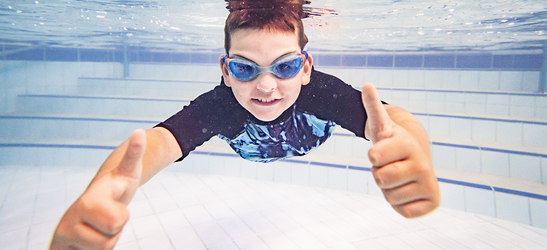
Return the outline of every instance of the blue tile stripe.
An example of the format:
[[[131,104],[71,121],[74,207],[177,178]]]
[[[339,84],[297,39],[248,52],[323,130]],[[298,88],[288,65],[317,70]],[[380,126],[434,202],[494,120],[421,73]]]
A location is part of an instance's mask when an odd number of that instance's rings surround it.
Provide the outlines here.
[[[209,84],[217,84],[220,82],[210,81],[204,81],[184,80],[177,80],[157,79],[145,79],[129,78],[125,79],[119,78],[99,77],[80,77],[77,79],[82,80],[101,80],[131,82],[162,82],[183,83],[188,83]]]
[[[504,188],[479,184],[461,181],[447,179],[445,178],[437,178],[439,182],[447,183],[452,184],[469,187],[481,189],[491,191],[510,194],[536,199],[545,200],[547,201],[547,196],[545,195],[538,194],[527,192]]]
[[[547,94],[541,93],[532,93],[514,92],[492,91],[486,91],[464,90],[450,90],[434,89],[436,90],[428,89],[420,89],[398,88],[393,88],[379,87],[376,89],[381,90],[385,90],[406,91],[410,91],[408,92],[414,91],[418,92],[445,93],[449,93],[472,94],[490,94],[499,95],[522,96],[547,96]],[[361,89],[359,88],[355,88],[359,90]]]
[[[510,194],[531,198],[533,198],[547,201],[547,196],[533,193],[498,187],[493,187],[485,185],[468,182],[454,180],[443,178],[437,178],[439,182],[452,184],[474,188]],[[87,145],[79,144],[49,144],[27,143],[0,143],[0,147],[27,147],[50,148],[66,148],[89,149],[114,150],[116,146]],[[290,159],[286,159],[281,161],[286,162],[311,165],[343,169],[347,169],[370,172],[371,168],[337,164],[310,161],[306,161]],[[240,158],[236,153],[225,153],[201,151],[194,151],[189,154],[205,155]]]
[[[313,50],[309,52],[315,56],[315,65],[337,67],[370,67],[416,69],[452,69],[513,70],[540,70],[543,64],[543,56],[539,54],[496,55],[491,53],[478,53],[474,54],[451,52],[440,52],[436,54],[426,53],[420,54],[378,53],[372,54],[338,53],[325,53],[318,50],[316,54]],[[54,61],[83,62],[123,62],[123,47],[104,49],[69,48],[39,47],[31,50],[19,51],[5,56],[6,60]],[[128,56],[130,63],[181,63],[204,64],[217,64],[218,56],[224,53],[223,49],[216,49],[211,51],[195,52],[172,52],[150,51],[154,48],[136,47],[129,46],[128,51]],[[15,50],[29,47],[21,46],[11,46]]]
[[[539,153],[528,152],[524,151],[512,150],[503,149],[487,147],[482,147],[470,145],[458,144],[453,143],[435,142],[431,142],[432,145],[445,146],[449,147],[462,148],[487,151],[504,153],[522,155],[538,157],[547,157],[547,154]]]
[[[449,118],[458,118],[474,120],[493,121],[505,122],[514,123],[533,124],[534,125],[547,125],[547,122],[535,121],[522,120],[512,119],[494,118],[482,117],[468,116],[454,115],[434,114],[422,113],[412,112],[413,115],[424,116],[442,117]]]
[[[65,95],[38,95],[28,94],[24,94],[22,95],[18,95],[18,97],[25,97],[48,98],[54,98],[77,99],[86,99],[109,100],[122,100],[145,101],[150,101],[173,102],[177,102],[188,103],[192,100],[180,99],[174,99],[154,98],[150,98],[128,97],[115,97],[93,96],[87,96]]]
[[[84,121],[91,121],[114,122],[128,122],[150,124],[157,124],[162,121],[156,120],[143,120],[121,119],[97,118],[66,117],[58,117],[36,116],[18,116],[0,115],[0,119],[32,119],[55,120]],[[471,145],[460,144],[440,142],[432,141],[431,144],[433,145],[444,146],[477,150],[482,150],[494,152],[507,153],[512,154],[532,156],[541,157],[547,157],[547,154],[529,152],[523,151],[502,149],[489,147],[482,147]],[[352,134],[342,133],[333,133],[334,136],[349,137],[357,137]]]
[[[117,147],[115,146],[93,145],[81,144],[51,144],[29,143],[0,143],[0,147],[19,147],[46,148],[67,148],[88,149],[94,149],[109,150],[113,150]]]
[[[138,123],[153,124],[157,124],[161,121],[153,120],[141,120],[123,119],[119,119],[99,118],[95,118],[73,117],[64,117],[30,116],[12,116],[0,115],[0,119],[26,119],[49,120],[56,120],[79,121],[90,121],[113,122],[127,122]]]

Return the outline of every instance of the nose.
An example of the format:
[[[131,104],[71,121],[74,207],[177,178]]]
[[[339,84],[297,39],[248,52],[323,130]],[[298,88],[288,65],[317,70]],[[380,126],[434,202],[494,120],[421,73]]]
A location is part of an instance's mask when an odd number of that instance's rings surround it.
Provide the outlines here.
[[[257,89],[262,92],[267,93],[275,91],[277,87],[277,83],[276,79],[272,74],[268,73],[269,74],[263,74],[256,80],[258,80],[257,85]]]

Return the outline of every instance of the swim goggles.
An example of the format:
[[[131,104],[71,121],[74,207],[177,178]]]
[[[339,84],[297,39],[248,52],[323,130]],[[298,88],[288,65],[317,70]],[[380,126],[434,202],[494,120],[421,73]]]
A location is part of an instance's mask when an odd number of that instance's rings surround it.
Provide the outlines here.
[[[240,81],[252,81],[260,74],[266,72],[272,73],[272,74],[281,79],[286,79],[291,78],[298,74],[302,68],[304,63],[308,58],[308,54],[305,50],[300,53],[296,52],[287,54],[280,57],[273,61],[269,67],[262,67],[250,60],[239,56],[234,56],[234,58],[230,58],[226,55],[222,60],[223,64],[226,64],[230,74]],[[304,55],[305,59],[301,56]]]

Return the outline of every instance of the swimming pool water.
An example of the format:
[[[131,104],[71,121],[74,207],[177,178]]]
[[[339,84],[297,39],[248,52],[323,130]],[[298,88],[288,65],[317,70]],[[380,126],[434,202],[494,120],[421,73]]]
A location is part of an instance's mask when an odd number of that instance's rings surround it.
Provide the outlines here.
[[[543,0],[514,1],[405,1],[383,0],[366,1],[346,0],[314,0],[310,6],[317,13],[323,14],[305,20],[305,26],[313,49],[333,51],[371,51],[476,50],[541,49],[547,37],[547,8]],[[142,46],[160,50],[222,50],[224,20],[228,13],[223,0],[183,1],[170,0],[158,1],[77,1],[56,0],[52,1],[1,1],[0,6],[0,42],[19,42],[42,43],[89,47],[122,45]]]

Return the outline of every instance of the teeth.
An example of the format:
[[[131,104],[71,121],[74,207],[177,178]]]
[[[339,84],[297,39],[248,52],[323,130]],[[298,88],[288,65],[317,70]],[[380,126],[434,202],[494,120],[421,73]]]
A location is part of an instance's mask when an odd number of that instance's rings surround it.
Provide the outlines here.
[[[267,103],[275,101],[275,99],[257,99],[261,102]]]

